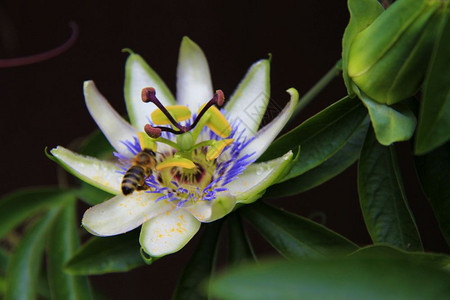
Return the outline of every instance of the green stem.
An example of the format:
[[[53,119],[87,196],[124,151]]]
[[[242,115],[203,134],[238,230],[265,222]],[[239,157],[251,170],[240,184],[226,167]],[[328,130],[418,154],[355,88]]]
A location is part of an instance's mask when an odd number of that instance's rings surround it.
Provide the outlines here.
[[[157,142],[163,143],[168,145],[174,148],[179,151],[181,151],[180,147],[175,143],[171,141],[161,137],[157,137],[159,138],[153,139]]]
[[[216,141],[212,140],[207,140],[196,144],[192,147],[191,148],[189,151],[191,151],[195,149],[196,148],[202,147],[205,146],[209,146],[214,145],[212,144]]]
[[[324,89],[333,79],[339,75],[342,69],[342,63],[340,59],[306,94],[301,98],[294,112],[291,117],[290,121],[292,121],[299,113],[301,111]]]
[[[207,112],[199,121],[195,127],[191,132],[192,132],[194,142],[196,142],[198,137],[202,130],[206,125],[207,122],[211,115]]]

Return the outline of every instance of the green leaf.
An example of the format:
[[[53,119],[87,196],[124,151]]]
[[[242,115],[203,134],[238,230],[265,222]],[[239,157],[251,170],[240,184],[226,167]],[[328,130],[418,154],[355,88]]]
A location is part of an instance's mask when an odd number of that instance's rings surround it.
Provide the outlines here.
[[[449,142],[425,155],[415,157],[415,165],[420,181],[422,188],[432,207],[436,218],[439,224],[442,233],[447,242],[450,246],[450,187],[449,183],[450,173],[450,142]]]
[[[209,299],[205,296],[204,289],[204,280],[208,279],[212,276],[216,259],[216,252],[222,226],[223,220],[222,218],[221,220],[207,224],[206,228],[199,242],[196,250],[183,271],[181,275],[173,296],[172,299],[177,300],[181,300],[191,299],[195,300],[200,299]]]
[[[298,176],[319,165],[325,161],[341,149],[347,142],[365,119],[366,113],[364,108],[358,99],[346,97],[304,122],[296,128],[277,139],[266,151],[259,160],[262,161],[277,157],[291,150],[295,153],[300,145],[301,153],[299,158],[293,165],[290,171],[283,180],[286,180]]]
[[[101,159],[107,159],[111,158],[114,151],[115,151],[103,134],[99,129],[97,129],[84,139],[78,151],[81,154],[94,157]]]
[[[384,10],[383,8],[377,0],[348,0],[348,7],[350,14],[350,21],[346,28],[343,36],[342,45],[343,50],[342,53],[342,64],[344,81],[349,95],[353,94],[351,83],[351,80],[348,75],[348,62],[349,50],[352,42],[358,33],[362,31],[370,25]]]
[[[144,264],[140,255],[139,234],[139,229],[123,234],[111,237],[93,237],[80,248],[76,252],[65,265],[65,271],[73,275],[94,275],[117,272],[126,272]]]
[[[70,202],[73,196],[72,191],[65,189],[50,187],[46,188],[30,188],[14,192],[0,199],[0,239],[8,232],[28,218],[33,215],[59,205]]]
[[[320,165],[312,169],[301,175],[270,187],[264,195],[265,198],[278,198],[284,196],[295,195],[311,189],[331,179],[345,170],[358,160],[363,142],[365,138],[368,126],[368,122],[363,122],[357,131],[355,131],[351,137],[343,147],[336,153]]]
[[[0,296],[3,300],[6,290],[6,278],[5,278],[2,276],[0,276]]]
[[[51,294],[49,286],[48,278],[46,270],[41,270],[41,271],[38,276],[37,283],[36,293],[38,297],[36,298],[41,299],[51,299]]]
[[[76,195],[83,201],[92,206],[103,202],[113,197],[114,197],[114,195],[104,191],[84,182],[81,182],[81,185],[79,189],[75,190]]]
[[[253,251],[251,243],[248,237],[240,216],[239,211],[235,211],[227,217],[228,225],[228,235],[229,239],[228,246],[229,244],[228,255],[228,265],[238,265],[248,261],[255,261],[256,259],[255,255]]]
[[[350,255],[352,256],[365,257],[388,257],[411,260],[411,261],[423,263],[433,267],[450,271],[450,258],[448,255],[432,253],[416,252],[407,252],[397,248],[387,245],[372,245],[359,249]]]
[[[274,261],[233,269],[217,277],[211,284],[211,291],[214,296],[221,299],[256,299],[260,300],[271,299],[281,299],[285,300],[294,299],[348,300],[373,299],[393,300],[402,299],[414,300],[431,299],[450,299],[450,273],[419,262],[414,262],[408,259],[385,257],[355,257],[345,258],[334,258],[291,261]]]
[[[79,246],[77,229],[79,222],[76,218],[76,199],[74,198],[72,203],[64,207],[56,218],[55,223],[50,232],[50,237],[48,243],[48,258],[47,256],[49,286],[51,291],[52,299],[72,300],[83,299],[92,299],[89,283],[87,277],[77,276],[70,275],[64,272],[63,267],[65,263],[72,255]]]
[[[13,254],[7,270],[7,288],[5,298],[6,300],[27,299],[34,299],[36,292],[40,266],[45,245],[47,234],[52,225],[59,209],[55,208],[50,211],[36,224],[27,232],[18,245]]]
[[[385,147],[379,144],[376,139],[373,130],[369,129],[367,136],[362,149],[358,169],[358,191],[360,203],[367,229],[372,239],[376,243],[387,243],[401,248],[407,250],[423,250],[419,234],[413,217],[407,203],[394,146]]]
[[[1,248],[0,249],[0,298],[3,298],[4,295],[6,290],[6,278],[4,277],[6,272],[6,269],[10,259],[10,255],[5,249]]]
[[[291,259],[301,257],[315,257],[327,255],[338,252],[344,253],[349,253],[355,251],[358,247],[353,243],[342,236],[310,220],[271,206],[261,201],[251,205],[246,206],[240,209],[242,214],[277,251],[284,256]]]
[[[410,140],[414,132],[416,124],[416,117],[405,103],[401,103],[390,106],[378,103],[371,99],[361,91],[359,91],[359,96],[368,111],[378,142],[384,146],[388,146],[395,142]],[[354,90],[357,90],[356,86]]]
[[[450,137],[450,57],[450,40],[449,36],[450,28],[450,23],[449,19],[450,11],[450,6],[448,2],[444,2],[445,8],[441,13],[441,22],[439,27],[436,41],[431,59],[430,66],[425,79],[417,132],[415,144],[415,153],[418,155],[424,154],[448,141]]]
[[[7,252],[4,248],[0,248],[0,275],[4,275],[8,264],[10,259],[10,253]]]

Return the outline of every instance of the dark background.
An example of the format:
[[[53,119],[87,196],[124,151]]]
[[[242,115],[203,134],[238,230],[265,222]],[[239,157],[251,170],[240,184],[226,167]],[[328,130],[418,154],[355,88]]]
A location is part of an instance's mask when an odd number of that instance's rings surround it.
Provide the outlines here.
[[[272,102],[282,107],[288,99],[286,88],[295,87],[302,95],[340,59],[342,37],[348,18],[345,1],[216,1],[116,1],[39,1],[2,0],[0,6],[0,58],[27,56],[49,50],[63,43],[70,35],[69,21],[75,21],[79,27],[79,36],[73,47],[58,57],[36,64],[0,70],[0,115],[2,135],[2,161],[1,195],[27,186],[57,185],[57,166],[44,156],[44,147],[67,146],[75,139],[87,135],[97,127],[85,108],[82,92],[82,81],[94,79],[97,86],[119,113],[126,114],[123,97],[124,63],[127,55],[120,50],[126,47],[142,55],[164,80],[171,90],[175,93],[175,78],[179,44],[185,34],[203,48],[209,62],[214,88],[223,90],[226,95],[230,95],[251,64],[272,54],[271,75]],[[329,227],[361,245],[370,243],[359,208],[356,187],[356,166],[322,186],[295,197],[270,201],[278,206],[325,223]],[[184,265],[195,248],[198,236],[180,252],[129,273],[93,277],[92,283],[111,298],[169,299]],[[439,233],[429,205],[422,195],[412,167],[408,143],[399,144],[400,158],[407,194],[427,250],[444,251],[446,246]],[[297,124],[344,96],[345,90],[342,80],[338,78],[298,117]],[[274,255],[266,243],[251,230],[257,251],[261,256]],[[80,214],[87,207],[80,203]]]

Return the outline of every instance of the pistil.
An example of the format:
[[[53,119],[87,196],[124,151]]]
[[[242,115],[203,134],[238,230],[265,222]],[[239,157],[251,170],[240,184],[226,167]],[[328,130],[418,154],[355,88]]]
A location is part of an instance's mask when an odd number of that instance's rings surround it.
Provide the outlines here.
[[[157,98],[155,89],[151,87],[143,88],[141,95],[142,101],[146,103],[150,102],[155,104],[158,108],[167,118],[174,127],[178,129],[178,130],[169,127],[157,126],[152,126],[149,124],[145,124],[144,130],[149,136],[153,138],[157,138],[161,136],[162,131],[169,132],[173,134],[178,135],[185,133],[194,129],[206,112],[214,105],[216,105],[220,108],[224,103],[224,95],[221,90],[217,90],[214,95],[212,99],[207,102],[197,116],[192,124],[188,126],[183,126],[176,121],[175,119],[159,100]]]

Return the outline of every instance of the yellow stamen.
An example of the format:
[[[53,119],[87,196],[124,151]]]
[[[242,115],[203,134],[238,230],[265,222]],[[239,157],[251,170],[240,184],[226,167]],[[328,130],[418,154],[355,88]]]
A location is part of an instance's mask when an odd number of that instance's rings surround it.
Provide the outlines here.
[[[150,149],[155,152],[157,151],[157,146],[156,142],[152,139],[144,132],[138,132],[138,137],[141,148],[142,149],[146,148]]]
[[[222,152],[225,147],[231,144],[234,140],[235,139],[225,139],[223,140],[217,141],[212,144],[209,148],[206,155],[206,160],[210,161],[217,158]]]
[[[190,119],[191,115],[191,113],[188,107],[180,105],[175,105],[171,106],[167,106],[165,107],[167,110],[177,122],[185,121],[186,120]],[[172,124],[166,116],[160,109],[155,109],[151,114],[151,118],[154,124],[157,125],[168,125]]]
[[[157,164],[156,168],[157,172],[167,168],[175,167],[179,167],[188,169],[192,169],[195,168],[195,164],[190,160],[185,158],[175,157],[173,158],[167,159],[162,162]]]
[[[207,121],[206,126],[219,136],[224,138],[228,137],[231,133],[231,126],[223,115],[217,107],[213,106],[208,109],[208,110],[205,114],[204,118],[207,118]],[[203,106],[199,109],[199,113],[203,108]]]

